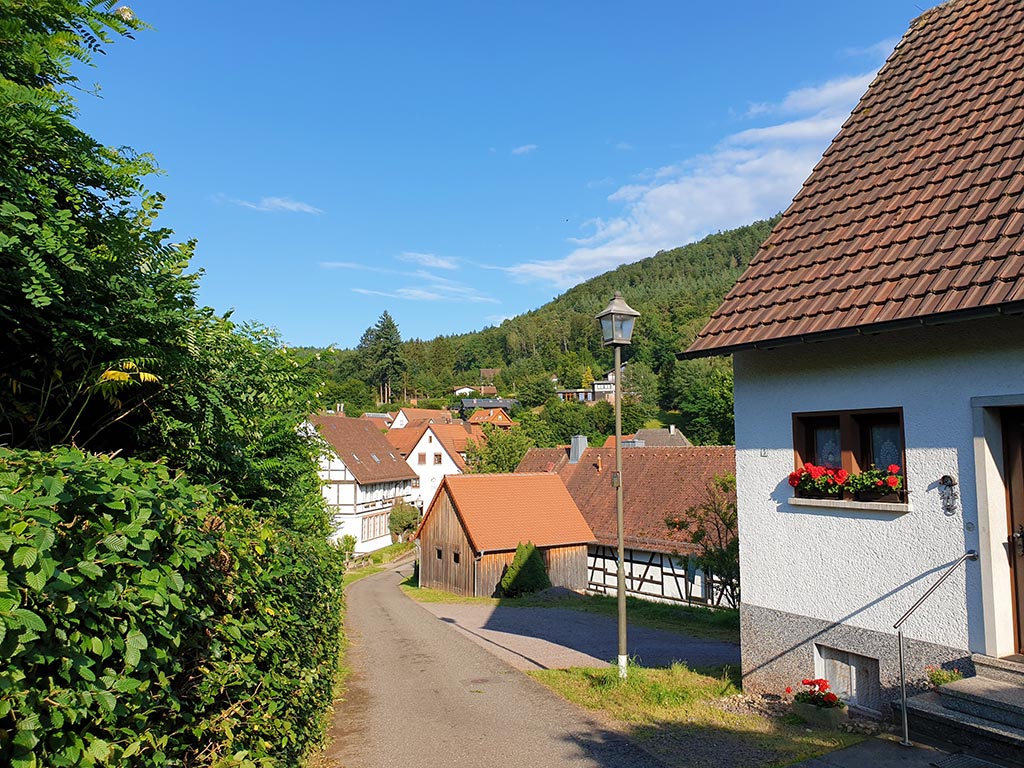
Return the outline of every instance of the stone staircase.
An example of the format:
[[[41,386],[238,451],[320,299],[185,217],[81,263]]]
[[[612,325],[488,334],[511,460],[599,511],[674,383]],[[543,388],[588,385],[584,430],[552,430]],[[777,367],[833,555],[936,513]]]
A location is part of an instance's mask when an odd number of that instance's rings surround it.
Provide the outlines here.
[[[972,658],[977,676],[940,686],[936,691],[913,697],[907,701],[907,712],[911,739],[933,740],[955,745],[967,754],[1006,765],[1024,767],[1024,663],[974,654]]]

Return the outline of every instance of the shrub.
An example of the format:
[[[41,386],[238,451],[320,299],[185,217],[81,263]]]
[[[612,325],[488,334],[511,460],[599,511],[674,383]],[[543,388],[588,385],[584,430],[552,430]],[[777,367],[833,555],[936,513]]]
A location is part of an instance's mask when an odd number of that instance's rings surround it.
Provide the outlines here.
[[[47,454],[0,449],[0,657],[0,731],[11,736],[0,741],[0,763],[15,768],[103,763],[114,765],[211,765],[224,755],[236,756],[238,765],[294,766],[321,732],[340,653],[341,556],[320,537],[304,536],[259,519],[248,509],[220,505],[211,489],[196,486],[159,464],[86,454],[62,447]]]
[[[929,680],[933,686],[937,687],[963,679],[963,673],[958,669],[945,669],[940,667],[928,666],[925,671]]]
[[[418,509],[413,505],[403,502],[399,502],[392,507],[389,517],[389,532],[398,539],[403,540],[406,534],[415,530],[420,520],[420,514]]]
[[[518,544],[512,563],[508,567],[501,580],[502,594],[509,597],[514,597],[528,594],[552,587],[541,554],[531,542]]]

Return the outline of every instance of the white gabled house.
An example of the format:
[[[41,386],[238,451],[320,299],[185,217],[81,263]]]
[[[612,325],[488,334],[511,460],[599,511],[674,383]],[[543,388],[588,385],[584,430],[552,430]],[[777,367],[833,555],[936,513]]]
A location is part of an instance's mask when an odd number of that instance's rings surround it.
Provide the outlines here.
[[[392,543],[388,523],[391,508],[398,502],[412,503],[416,476],[371,420],[329,414],[311,417],[309,421],[326,444],[321,458],[319,475],[333,528],[330,538],[338,542],[347,534],[356,538],[356,553],[370,552]]]
[[[898,645],[894,625],[944,573],[952,573],[904,624],[907,673],[913,689],[922,690],[926,666],[956,667],[976,677],[910,700],[913,728],[950,737],[958,726],[989,738],[982,753],[1024,752],[1024,532],[1024,6],[1017,0],[950,0],[916,19],[764,245],[684,356],[733,354],[735,370],[736,453],[742,586],[741,631],[745,688],[778,692],[806,677],[828,677],[836,689],[860,708],[884,713],[899,695]],[[892,464],[905,488],[892,498],[869,501],[847,490],[820,498],[790,485],[787,477],[806,463],[854,474]],[[1019,703],[1013,711],[991,705],[996,689]],[[971,550],[979,559],[957,562]]]
[[[422,511],[432,499],[445,476],[466,473],[466,449],[470,440],[480,446],[486,439],[481,427],[477,425],[438,423],[422,423],[414,432],[412,427],[388,432],[387,438],[417,477],[418,482],[414,502]],[[413,431],[412,435],[403,434]]]

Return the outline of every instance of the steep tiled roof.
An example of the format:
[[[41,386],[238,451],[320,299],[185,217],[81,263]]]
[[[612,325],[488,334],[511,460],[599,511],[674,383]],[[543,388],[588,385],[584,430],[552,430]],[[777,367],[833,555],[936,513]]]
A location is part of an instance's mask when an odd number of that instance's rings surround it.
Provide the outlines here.
[[[429,426],[429,422],[420,420],[415,424],[409,424],[405,428],[388,430],[385,436],[386,440],[390,443],[403,459],[407,459],[421,438],[423,434]]]
[[[688,553],[694,551],[688,530],[669,529],[665,522],[668,517],[685,519],[687,510],[706,502],[708,483],[721,474],[735,474],[735,449],[731,446],[703,446],[699,447],[634,448],[623,451],[624,542],[626,546],[655,551]],[[554,473],[560,476],[601,544],[614,545],[617,541],[616,495],[611,476],[615,463],[614,448],[587,448],[576,465],[568,463],[568,450],[563,448],[529,450],[516,471]]]
[[[382,433],[377,430],[371,420],[334,415],[317,415],[308,419],[361,485],[372,483],[389,482],[416,478],[415,473],[397,453]]]
[[[845,333],[874,332],[922,322],[940,322],[987,314],[1024,311],[1024,4],[1018,0],[951,0],[921,15],[911,26],[768,239],[686,354],[699,355]]]
[[[514,423],[506,411],[502,408],[492,408],[484,409],[482,408],[477,410],[469,417],[468,422],[471,424],[482,424],[489,423],[501,427],[511,427]]]
[[[436,409],[403,408],[400,412],[403,412],[410,423],[422,420],[431,420],[435,423],[447,423],[452,421],[452,415],[449,411]]]
[[[587,543],[594,540],[593,533],[558,476],[545,474],[482,474],[478,475],[449,475],[445,477],[424,517],[423,526],[444,492],[449,493],[475,552],[514,550],[520,542],[529,541],[540,547]]]
[[[428,427],[448,453],[461,471],[466,471],[466,463],[461,454],[465,453],[467,445],[470,440],[479,445],[483,444],[486,440],[482,428],[476,425],[463,424],[433,424]]]

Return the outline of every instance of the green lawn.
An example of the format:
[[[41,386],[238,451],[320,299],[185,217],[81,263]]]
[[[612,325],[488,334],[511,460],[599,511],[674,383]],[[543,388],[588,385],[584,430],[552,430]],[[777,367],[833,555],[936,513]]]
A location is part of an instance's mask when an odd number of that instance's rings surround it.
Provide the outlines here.
[[[813,729],[793,715],[773,717],[728,706],[729,698],[740,693],[736,670],[727,667],[695,671],[680,663],[666,669],[652,669],[630,665],[627,681],[619,681],[617,667],[594,669],[545,670],[528,673],[568,701],[616,720],[632,739],[672,768],[695,766],[714,766],[718,768],[737,768],[749,766],[777,768],[859,742],[863,737],[850,734]]]

